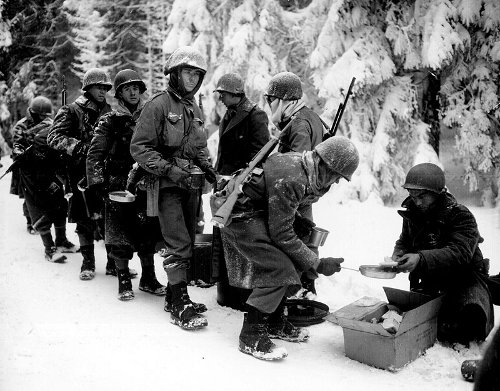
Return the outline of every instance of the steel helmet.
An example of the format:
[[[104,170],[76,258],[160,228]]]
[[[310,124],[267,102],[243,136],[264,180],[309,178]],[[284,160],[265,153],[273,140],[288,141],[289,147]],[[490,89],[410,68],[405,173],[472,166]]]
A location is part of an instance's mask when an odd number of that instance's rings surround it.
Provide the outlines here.
[[[207,70],[207,65],[206,61],[200,52],[196,49],[190,46],[184,46],[175,50],[170,56],[167,60],[164,69],[164,74],[167,75],[172,72],[173,69],[183,66],[189,67],[196,68],[200,70],[205,74]]]
[[[118,93],[121,87],[125,86],[125,85],[134,83],[139,85],[139,91],[142,95],[147,89],[145,84],[136,71],[130,69],[126,69],[118,72],[115,77],[114,82],[115,95],[114,96],[115,98],[119,98]]]
[[[281,72],[272,77],[270,81],[265,94],[263,95],[276,97],[283,100],[299,100],[302,96],[302,90],[301,81],[299,77],[293,73],[289,72]]]
[[[108,90],[112,88],[111,80],[109,76],[103,69],[95,68],[90,68],[85,74],[83,78],[83,83],[82,90],[87,91],[89,87],[96,85],[100,85],[107,86]]]
[[[437,165],[430,163],[422,163],[414,166],[408,171],[405,182],[402,187],[406,189],[417,189],[429,191],[440,194],[445,188],[445,176],[443,170]]]
[[[244,83],[242,78],[238,74],[234,73],[227,73],[221,77],[218,81],[215,91],[222,92],[228,92],[235,95],[244,95]]]
[[[50,100],[44,96],[38,96],[34,98],[33,98],[29,105],[29,108],[31,112],[39,115],[43,115],[48,116],[52,115],[52,104]]]
[[[357,169],[359,162],[359,153],[352,141],[345,137],[341,136],[335,136],[329,138],[316,146],[314,150],[318,154],[329,169],[339,174],[347,180],[350,181],[353,173]]]

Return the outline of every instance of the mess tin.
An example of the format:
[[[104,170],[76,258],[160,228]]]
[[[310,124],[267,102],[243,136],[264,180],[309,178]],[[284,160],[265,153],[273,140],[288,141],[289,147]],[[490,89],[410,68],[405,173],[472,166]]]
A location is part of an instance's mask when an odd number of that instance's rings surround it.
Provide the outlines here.
[[[109,193],[108,196],[110,200],[117,202],[125,203],[134,202],[135,200],[135,195],[126,190],[122,191],[114,191]]]
[[[191,169],[190,168],[191,185],[189,186],[193,189],[199,189],[203,187],[205,182],[205,176],[204,172],[200,169],[196,167]]]
[[[312,227],[311,230],[310,238],[308,244],[314,247],[316,247],[323,246],[326,240],[329,233],[329,231],[328,230],[317,227]]]
[[[350,270],[354,271],[358,271],[364,276],[372,278],[383,279],[391,279],[395,277],[397,273],[399,273],[398,269],[394,266],[376,265],[361,265],[358,269],[354,269],[342,266],[341,268]]]

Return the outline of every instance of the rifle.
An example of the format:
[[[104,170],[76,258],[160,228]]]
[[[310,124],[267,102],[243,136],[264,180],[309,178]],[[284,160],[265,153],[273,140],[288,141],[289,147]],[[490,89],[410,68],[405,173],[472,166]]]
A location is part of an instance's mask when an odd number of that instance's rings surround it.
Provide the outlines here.
[[[218,208],[211,221],[217,228],[222,228],[226,225],[230,215],[239,196],[242,192],[242,186],[250,179],[253,169],[268,156],[279,142],[279,138],[272,137],[259,151],[241,172],[229,181],[226,187],[228,188],[232,188],[231,192],[227,197],[222,205]],[[291,125],[294,119],[293,115],[290,121],[281,132],[283,134]]]
[[[0,180],[19,166],[20,166],[30,152],[33,147],[33,143],[23,152],[16,157],[14,161],[4,173],[0,176]]]
[[[59,178],[62,182],[63,186],[64,197],[68,200],[73,196],[72,190],[70,184],[67,165],[67,158],[63,156],[63,163],[65,167],[64,172]],[[62,82],[61,99],[61,103],[64,107],[67,103],[67,87],[65,79],[65,75],[62,75]]]
[[[62,75],[62,85],[61,98],[61,102],[62,106],[65,106],[67,103],[67,88],[65,79],[65,75]]]
[[[346,105],[350,95],[351,95],[353,86],[356,79],[354,76],[352,79],[345,98],[344,102],[339,104],[339,108],[338,109],[330,130],[323,136],[323,141],[324,141],[329,138],[335,136],[338,129],[338,127]]]

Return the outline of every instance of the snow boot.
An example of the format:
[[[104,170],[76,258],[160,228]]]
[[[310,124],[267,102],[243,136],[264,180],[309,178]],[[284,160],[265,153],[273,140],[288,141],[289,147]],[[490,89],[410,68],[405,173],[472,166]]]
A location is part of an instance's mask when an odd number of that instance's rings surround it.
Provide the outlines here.
[[[207,326],[208,322],[206,318],[196,312],[194,307],[190,302],[189,296],[187,290],[187,282],[182,282],[171,286],[172,297],[171,318],[171,322],[186,330],[194,330],[203,328]]]
[[[83,260],[79,277],[82,280],[92,280],[95,276],[95,266],[94,245],[86,245],[81,247],[81,251],[83,258]]]
[[[154,295],[161,296],[165,295],[167,290],[166,286],[160,284],[156,277],[154,266],[154,254],[146,254],[142,253],[139,256],[141,263],[142,272],[140,281],[139,285],[139,289],[146,292]]]
[[[164,305],[164,309],[167,313],[172,311],[172,294],[171,285],[167,282],[165,301]],[[203,313],[207,311],[207,307],[202,303],[198,303],[191,301],[191,300],[188,295],[186,304],[192,305],[195,311],[199,314]]]
[[[145,259],[144,262],[141,256],[142,273],[139,285],[140,290],[154,295],[161,296],[166,295],[167,287],[161,284],[157,279],[155,274],[154,265],[150,263],[153,257],[151,254],[151,259]]]
[[[134,299],[134,293],[132,289],[132,285],[128,270],[129,269],[117,269],[117,274],[119,287],[118,292],[118,299],[122,301],[126,301]]]
[[[278,347],[270,340],[267,329],[267,325],[268,315],[263,313],[252,307],[250,307],[249,312],[244,314],[244,319],[242,328],[239,337],[239,350],[254,357],[262,360],[273,361],[282,359],[286,357],[287,353],[286,349],[282,347]]]
[[[45,248],[45,259],[50,262],[57,263],[64,263],[67,257],[60,252],[58,250],[55,246],[51,246],[53,247],[49,247]]]
[[[54,228],[55,232],[55,245],[60,252],[65,253],[76,253],[80,250],[78,246],[72,243],[67,239],[66,233],[66,229],[65,225],[60,227],[56,227]]]
[[[285,313],[285,300],[282,301],[276,310],[269,316],[268,321],[268,333],[270,338],[280,339],[291,342],[304,342],[309,338],[309,334],[308,330],[294,326],[293,324],[289,322]]]
[[[117,276],[117,270],[115,262],[108,254],[107,259],[106,269],[105,273],[106,275]],[[129,274],[131,279],[136,278],[138,274],[136,270],[131,268],[129,268]],[[108,249],[106,247],[107,252],[109,253]]]
[[[482,360],[476,359],[469,359],[471,360],[466,360],[462,363],[461,368],[461,372],[464,379],[470,382],[474,382],[476,373],[477,373],[477,369],[481,361]]]

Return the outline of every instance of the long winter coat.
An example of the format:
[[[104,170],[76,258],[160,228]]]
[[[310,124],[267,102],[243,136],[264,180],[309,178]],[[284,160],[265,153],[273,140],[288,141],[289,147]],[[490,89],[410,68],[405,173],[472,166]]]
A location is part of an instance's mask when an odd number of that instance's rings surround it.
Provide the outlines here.
[[[63,163],[59,153],[47,146],[47,136],[53,120],[48,118],[36,125],[26,117],[16,125],[14,135],[14,147],[26,151],[19,168],[19,175],[20,185],[35,229],[48,226],[54,221],[60,222],[65,220],[67,212],[67,202],[64,196],[63,184],[60,178],[64,173],[59,171]]]
[[[87,180],[89,187],[96,185],[102,185],[105,194],[112,191],[122,191],[126,189],[128,176],[134,162],[130,152],[130,142],[143,105],[142,100],[136,111],[132,113],[120,103],[117,110],[106,114],[101,117],[96,127],[86,161],[87,171]],[[154,247],[158,234],[159,227],[156,219],[148,218],[146,214],[146,200],[144,192],[137,192],[136,199],[133,203],[119,203],[106,199],[105,232],[105,244],[124,245],[138,249],[147,242]]]
[[[288,130],[280,135],[280,144],[278,151],[282,153],[291,152],[300,152],[313,150],[315,146],[322,142],[323,134],[323,123],[317,114],[308,107],[303,107],[296,113],[292,124]],[[280,129],[284,129],[288,122],[280,123]]]
[[[86,177],[86,167],[85,158],[73,155],[76,146],[80,143],[84,143],[89,147],[94,133],[94,128],[99,118],[103,115],[111,111],[111,107],[106,103],[100,107],[84,95],[79,97],[76,101],[68,105],[61,107],[56,116],[52,127],[48,136],[48,142],[49,146],[68,155],[68,173],[73,195],[70,200],[69,211],[69,222],[77,222],[87,218],[86,209],[81,192],[78,189],[78,182]]]
[[[244,288],[288,286],[300,288],[300,277],[298,273],[314,268],[318,261],[318,257],[297,235],[294,229],[295,216],[298,210],[317,201],[319,197],[312,194],[307,175],[302,162],[302,156],[298,153],[276,154],[269,157],[263,167],[267,202],[256,208],[249,202],[249,208],[245,212],[245,205],[238,205],[229,225],[221,229],[223,244],[230,284],[237,287]]]
[[[270,137],[267,114],[247,98],[244,96],[235,109],[228,109],[219,126],[219,142],[216,169],[220,175],[230,175],[239,169],[244,168],[264,145],[269,141]]]
[[[493,309],[490,295],[485,282],[487,275],[487,265],[478,246],[483,240],[479,233],[476,221],[472,214],[465,206],[458,204],[451,194],[447,193],[440,197],[436,205],[430,212],[425,214],[419,213],[411,198],[407,198],[402,205],[406,210],[398,212],[403,218],[403,225],[401,234],[395,245],[394,254],[417,253],[421,254],[421,260],[415,270],[409,274],[410,288],[431,295],[446,292],[447,296],[441,310],[442,318],[449,318],[457,314],[466,304],[477,304],[483,309],[487,322],[484,338],[493,327]]]

